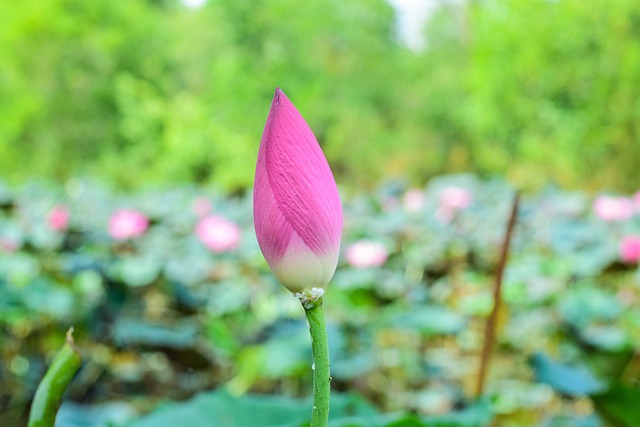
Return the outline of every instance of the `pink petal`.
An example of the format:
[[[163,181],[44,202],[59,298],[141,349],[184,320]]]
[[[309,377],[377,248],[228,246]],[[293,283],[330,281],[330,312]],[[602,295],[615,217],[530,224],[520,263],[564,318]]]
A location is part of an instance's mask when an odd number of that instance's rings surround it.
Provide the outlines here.
[[[114,239],[123,240],[141,236],[147,229],[149,225],[149,222],[146,216],[136,210],[128,209],[123,209],[114,213],[110,219],[108,229],[109,233]]]
[[[222,217],[214,215],[208,215],[201,220],[197,225],[195,231],[197,236],[211,251],[216,253],[225,252],[236,248],[241,239],[241,230],[236,224]]]
[[[423,209],[426,202],[426,198],[424,193],[422,190],[415,188],[411,188],[404,194],[403,199],[403,203],[404,209],[408,212],[414,213],[419,212]]]
[[[364,240],[359,240],[348,247],[345,253],[345,259],[352,267],[360,269],[362,268],[379,267],[385,263],[388,257],[388,253],[384,245],[380,243]]]
[[[633,202],[629,199],[625,197],[618,197],[602,195],[596,198],[593,204],[593,210],[596,216],[602,220],[610,222],[619,221],[625,221],[629,219],[633,216],[634,209]]]
[[[195,199],[192,204],[192,210],[195,215],[199,217],[202,217],[206,215],[211,212],[212,208],[211,202],[205,197],[200,196]]]
[[[455,210],[461,210],[465,209],[470,206],[473,200],[472,193],[468,190],[463,188],[457,187],[448,187],[443,189],[440,195],[440,206],[446,209]]]
[[[620,252],[620,259],[625,263],[630,264],[634,264],[640,262],[640,236],[631,235],[623,238],[620,244],[619,250]]]
[[[57,205],[49,212],[47,220],[49,226],[52,230],[59,231],[64,231],[67,229],[70,215],[67,207],[63,205]]]

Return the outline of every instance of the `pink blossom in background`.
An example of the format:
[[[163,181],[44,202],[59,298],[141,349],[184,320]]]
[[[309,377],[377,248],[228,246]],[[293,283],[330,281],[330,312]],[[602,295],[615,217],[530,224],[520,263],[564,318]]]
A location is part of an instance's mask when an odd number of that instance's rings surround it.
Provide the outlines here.
[[[256,167],[253,197],[254,225],[257,239],[264,257],[277,279],[290,291],[294,293],[316,287],[325,288],[334,274],[339,254],[343,223],[341,202],[333,175],[326,159],[312,131],[300,113],[281,89],[277,88],[270,109],[260,143]]]
[[[631,235],[623,238],[620,244],[619,249],[620,259],[625,263],[630,264],[634,264],[640,262],[640,236],[635,235]]]
[[[212,209],[211,201],[205,197],[197,197],[192,204],[192,211],[196,216],[201,217],[206,215],[210,213]]]
[[[122,209],[114,213],[109,220],[108,231],[112,238],[119,240],[125,240],[127,239],[141,236],[147,229],[149,225],[149,221],[148,218],[138,211],[131,209]]]
[[[10,253],[14,252],[19,249],[20,245],[19,243],[11,239],[7,238],[1,238],[0,236],[0,252]]]
[[[48,215],[47,220],[48,226],[53,230],[61,232],[67,230],[68,226],[70,215],[69,211],[67,207],[63,205],[55,205],[51,210]]]
[[[472,193],[466,189],[458,187],[447,187],[442,190],[439,197],[440,206],[444,209],[452,210],[453,211],[465,209],[470,206],[473,200]]]
[[[618,197],[602,195],[596,198],[593,204],[593,210],[595,215],[602,220],[610,222],[619,221],[624,221],[629,219],[633,216],[634,208],[632,200],[625,197]]]
[[[220,216],[214,215],[208,215],[200,220],[200,222],[196,225],[195,232],[198,238],[213,252],[218,253],[228,251],[236,248],[240,240],[241,234],[240,228],[234,223]]]
[[[415,188],[411,188],[404,194],[403,199],[403,206],[406,211],[414,213],[419,212],[424,208],[426,198],[424,193],[422,190]]]
[[[444,224],[447,224],[451,222],[458,211],[463,210],[470,206],[473,201],[473,195],[469,190],[459,187],[446,187],[440,192],[439,199],[439,206],[435,212],[435,216],[438,221]]]
[[[360,268],[378,267],[383,265],[386,261],[388,257],[388,252],[385,247],[385,246],[380,243],[367,240],[359,240],[347,247],[345,254],[345,259],[352,267],[362,269]]]

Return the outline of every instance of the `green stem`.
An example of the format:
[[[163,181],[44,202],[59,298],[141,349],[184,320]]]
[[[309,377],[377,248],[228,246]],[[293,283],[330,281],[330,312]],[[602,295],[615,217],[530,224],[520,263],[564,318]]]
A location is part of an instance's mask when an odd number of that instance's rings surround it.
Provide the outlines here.
[[[328,423],[329,408],[330,402],[330,366],[328,348],[328,341],[323,309],[323,300],[321,296],[311,303],[303,303],[309,324],[312,345],[313,363],[313,407],[312,412],[311,427],[326,427]]]
[[[61,402],[64,393],[67,387],[82,364],[82,358],[73,340],[72,336],[73,328],[70,328],[67,334],[65,344],[55,357],[36,391],[32,404],[29,418],[28,427],[54,427],[56,414]]]

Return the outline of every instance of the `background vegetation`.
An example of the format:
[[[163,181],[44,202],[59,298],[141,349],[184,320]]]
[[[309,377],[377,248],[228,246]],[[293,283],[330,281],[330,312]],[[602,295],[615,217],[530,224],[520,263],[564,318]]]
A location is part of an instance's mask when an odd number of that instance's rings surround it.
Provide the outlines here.
[[[0,5],[0,426],[23,426],[34,389],[71,323],[87,361],[71,386],[60,414],[60,427],[170,427],[189,421],[191,426],[254,427],[256,419],[273,421],[271,427],[304,427],[310,390],[310,355],[303,314],[296,301],[276,283],[259,251],[251,225],[250,191],[259,141],[275,86],[281,86],[310,123],[328,157],[342,192],[345,209],[345,231],[339,269],[326,297],[333,375],[332,427],[476,427],[494,425],[509,427],[637,427],[640,366],[640,193],[640,143],[640,3],[634,0],[478,0],[442,2],[425,27],[425,49],[413,50],[398,42],[394,9],[383,0],[207,0],[201,8],[189,8],[177,0],[24,0]],[[516,189],[525,190],[504,285],[495,354],[483,394],[478,400],[475,389],[500,246],[511,202]],[[627,194],[621,198],[592,197],[596,191]],[[218,226],[233,240],[220,242]]]
[[[468,175],[434,179],[425,189],[409,189],[392,182],[369,193],[355,193],[344,198],[345,227],[340,265],[325,297],[330,342],[334,399],[333,427],[485,427],[491,425],[557,427],[637,427],[639,422],[640,330],[640,208],[614,220],[593,214],[591,200],[580,193],[549,191],[523,199],[504,283],[496,347],[481,400],[475,399],[486,321],[494,303],[492,296],[500,249],[514,189],[503,181],[482,182]],[[275,280],[259,250],[252,227],[250,197],[229,198],[188,187],[124,195],[110,192],[97,183],[84,182],[68,197],[59,187],[38,185],[0,189],[0,358],[0,426],[21,426],[37,384],[70,324],[76,327],[76,340],[87,360],[70,388],[60,427],[169,427],[184,423],[199,427],[308,427],[309,404],[296,400],[311,394],[311,358],[308,333],[300,303]],[[238,233],[201,229],[213,216],[236,225]],[[133,228],[122,212],[140,212],[149,220]],[[625,236],[637,236],[630,252],[619,248]],[[52,220],[62,205],[69,214],[67,222]],[[158,403],[192,398],[167,407]],[[138,418],[156,407],[158,412]]]
[[[551,181],[574,188],[634,190],[640,156],[637,129],[640,111],[640,5],[634,0],[603,2],[528,0],[488,0],[442,5],[426,29],[427,45],[423,51],[413,51],[396,41],[393,9],[382,0],[308,0],[302,8],[295,2],[279,0],[208,1],[201,9],[189,9],[178,2],[166,0],[117,2],[72,0],[24,1],[4,4],[0,20],[0,168],[4,177],[16,183],[33,176],[61,179],[79,175],[100,176],[127,188],[160,183],[189,182],[211,183],[233,191],[250,186],[256,147],[274,87],[280,85],[309,120],[341,181],[371,187],[383,177],[403,174],[418,184],[442,172],[473,171],[486,175],[500,172],[521,188],[536,189]]]

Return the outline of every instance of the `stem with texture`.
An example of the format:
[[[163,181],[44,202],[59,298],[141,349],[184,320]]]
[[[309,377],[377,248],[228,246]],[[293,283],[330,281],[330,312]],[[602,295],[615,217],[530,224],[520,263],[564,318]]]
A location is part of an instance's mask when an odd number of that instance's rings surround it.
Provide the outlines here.
[[[498,323],[498,316],[500,311],[502,298],[501,296],[503,279],[504,273],[508,259],[510,245],[517,219],[520,197],[519,193],[516,193],[513,200],[509,217],[502,244],[498,266],[495,278],[493,293],[493,308],[487,320],[483,345],[476,389],[476,397],[481,397],[484,391],[485,382],[496,336],[496,331]]]
[[[312,412],[311,427],[326,427],[328,423],[328,419],[330,402],[330,365],[328,347],[328,340],[323,309],[323,290],[319,288],[314,288],[310,291],[305,291],[296,295],[301,300],[308,320],[311,338],[313,359],[313,407]]]
[[[67,333],[65,343],[62,348],[55,357],[45,375],[38,386],[31,408],[28,423],[28,427],[54,427],[56,415],[64,393],[67,387],[82,364],[82,357],[73,340],[72,334],[74,328],[70,328]]]

